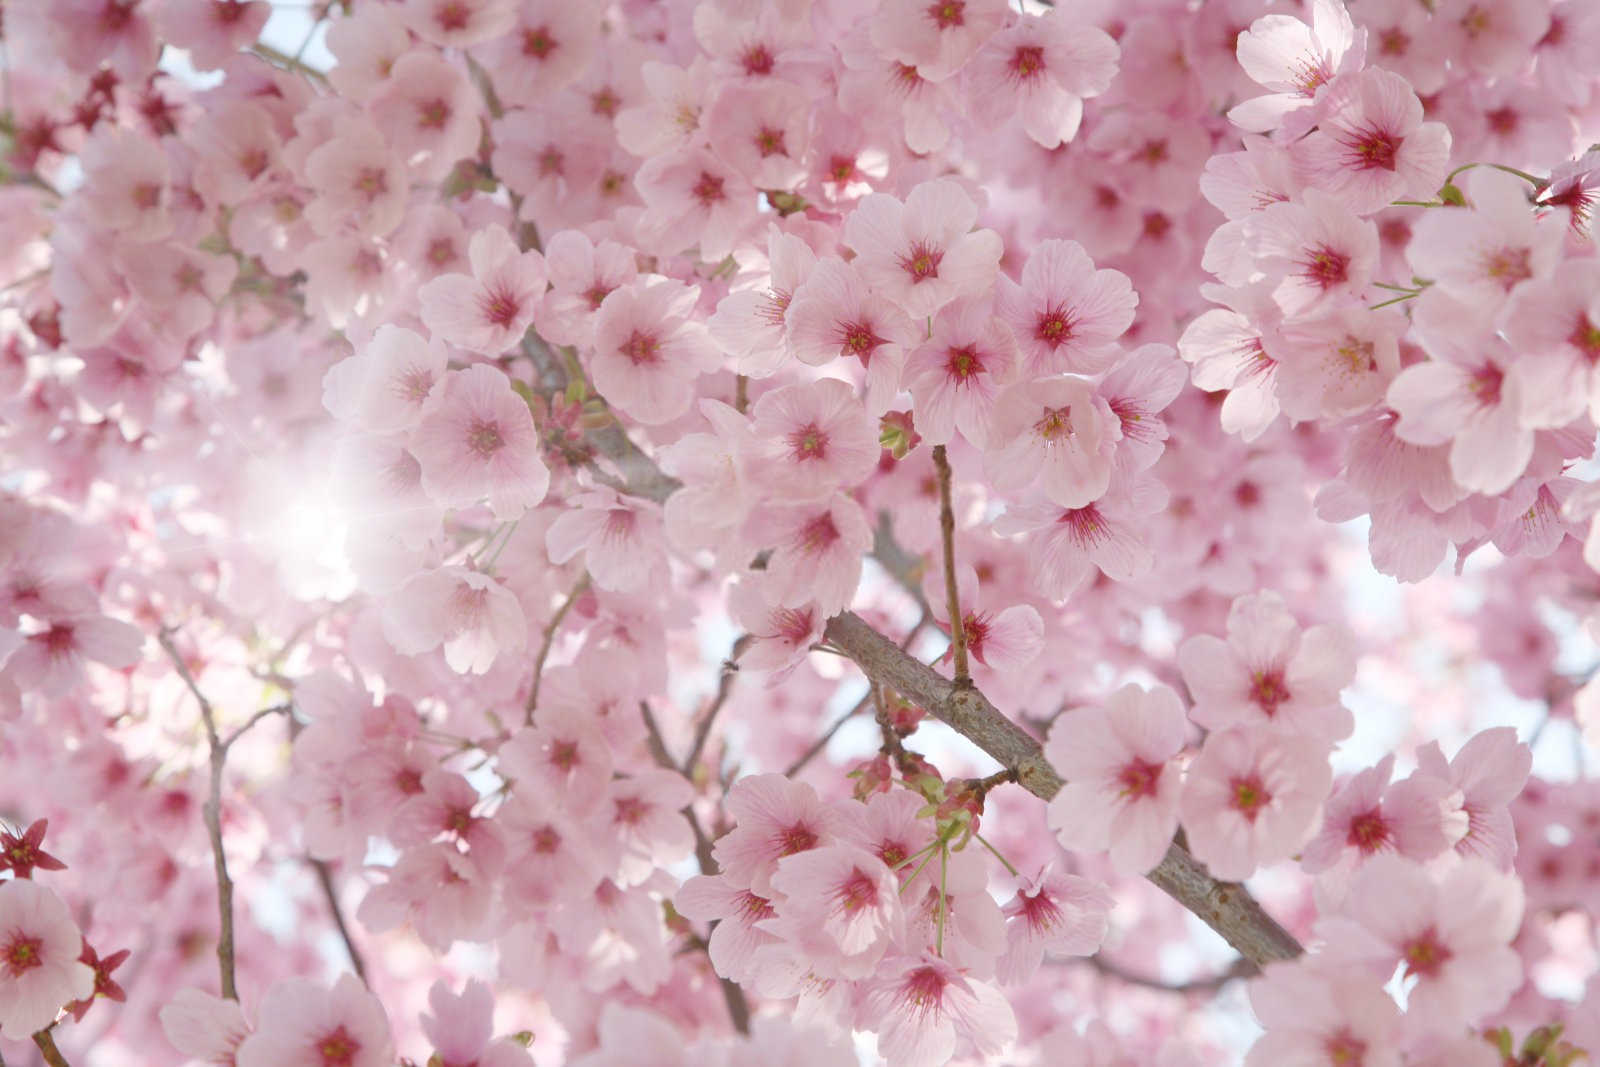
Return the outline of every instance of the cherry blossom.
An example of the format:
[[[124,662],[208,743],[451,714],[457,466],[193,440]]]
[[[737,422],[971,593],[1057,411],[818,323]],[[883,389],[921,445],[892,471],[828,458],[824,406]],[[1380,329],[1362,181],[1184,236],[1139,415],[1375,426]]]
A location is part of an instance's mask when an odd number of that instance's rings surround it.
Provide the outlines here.
[[[1086,851],[1110,851],[1112,864],[1123,873],[1142,873],[1155,866],[1165,852],[1177,827],[1181,772],[1174,759],[1184,744],[1186,732],[1183,709],[1173,691],[1164,687],[1149,691],[1130,685],[1113,692],[1103,707],[1072,709],[1054,723],[1044,753],[1068,781],[1051,801],[1049,818],[1052,831],[1065,848]]]
[[[1194,853],[1219,879],[1242,880],[1265,864],[1290,857],[1311,837],[1331,780],[1325,749],[1314,739],[1251,728],[1236,728],[1211,734],[1187,773],[1180,805],[1181,820]]]
[[[0,975],[0,1030],[18,1037],[49,1027],[65,1003],[90,997],[94,991],[94,971],[79,961],[83,938],[66,905],[55,892],[25,877],[0,883]]]
[[[913,317],[927,317],[960,296],[976,296],[993,283],[1002,248],[999,235],[992,230],[971,230],[978,217],[978,206],[959,183],[950,178],[918,184],[903,202],[887,194],[875,193],[865,196],[844,224],[843,239],[858,254],[855,263],[865,280]]]
[[[479,363],[464,370],[449,372],[438,386],[438,401],[413,432],[410,448],[420,464],[422,484],[430,496],[445,506],[462,507],[485,498],[498,519],[512,520],[543,499],[549,485],[550,474],[540,455],[537,437],[527,406],[513,391],[505,374],[493,367]]]
[[[423,320],[437,336],[452,344],[492,356],[516,345],[532,322],[537,301],[545,293],[546,273],[544,258],[536,252],[520,252],[506,230],[497,227],[481,231],[472,238],[469,248],[473,277],[460,274],[443,275],[427,283],[418,292]]]
[[[306,979],[287,979],[268,990],[259,1007],[257,1029],[239,1045],[236,1056],[239,1067],[264,1067],[269,1064],[315,1067],[342,1062],[353,1067],[377,1067],[393,1057],[388,1023],[381,1005],[354,975],[346,974],[329,989]]]

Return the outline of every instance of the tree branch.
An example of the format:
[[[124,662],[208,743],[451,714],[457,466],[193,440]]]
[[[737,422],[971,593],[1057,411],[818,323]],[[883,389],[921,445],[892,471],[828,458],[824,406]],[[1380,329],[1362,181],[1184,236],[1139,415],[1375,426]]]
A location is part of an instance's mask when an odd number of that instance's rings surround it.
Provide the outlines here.
[[[722,665],[717,692],[712,702],[698,723],[691,747],[682,764],[684,776],[692,778],[695,766],[707,741],[717,715],[729,697],[738,669],[738,661],[754,639],[751,634],[743,634],[735,640],[729,655]]]
[[[172,641],[173,630],[163,626],[158,633],[158,640],[174,664],[176,670],[199,705],[209,745],[210,780],[209,793],[203,812],[213,854],[215,875],[218,888],[219,936],[217,948],[221,993],[224,998],[238,1001],[235,979],[233,884],[227,868],[220,821],[222,783],[227,747],[219,738],[212,706],[200,690],[180,652]]]
[[[45,1062],[51,1067],[70,1067],[69,1062],[59,1050],[55,1044],[49,1027],[36,1032],[32,1036],[34,1043],[38,1047]]]
[[[544,629],[542,642],[536,657],[530,691],[525,710],[525,723],[531,725],[536,711],[544,666],[552,647],[555,635],[564,619],[578,598],[588,589],[590,580],[586,570],[580,577]]]
[[[661,767],[673,771],[693,783],[685,769],[674,761],[665,746],[664,739],[647,702],[640,701],[641,712],[648,734],[648,744],[654,758]],[[749,1034],[750,1010],[742,989],[735,981],[718,976],[732,1025],[741,1034]],[[681,810],[691,828],[696,842],[696,856],[702,875],[715,875],[719,868],[712,854],[712,842],[701,825],[691,803]]]
[[[1061,777],[1045,759],[1039,742],[997,709],[978,689],[959,686],[910,656],[856,615],[847,611],[829,621],[824,636],[859,665],[869,679],[892,688],[956,730],[1017,775],[1018,783],[1048,802],[1063,785]],[[1258,966],[1277,960],[1294,958],[1304,951],[1297,941],[1263,910],[1242,884],[1219,882],[1181,845],[1174,842],[1159,865],[1146,877],[1213,928],[1245,958]]]
[[[1101,973],[1128,984],[1159,991],[1177,994],[1210,993],[1233,981],[1251,977],[1259,973],[1259,969],[1248,961],[1243,959],[1236,960],[1228,967],[1216,974],[1193,979],[1179,983],[1171,983],[1126,969],[1121,965],[1098,953],[1083,959]]]
[[[946,588],[946,603],[950,626],[954,681],[957,686],[970,686],[967,644],[954,564],[954,517],[951,496],[951,470],[944,445],[934,446],[932,456],[936,468],[940,503],[940,525],[943,555],[943,571]]]
[[[330,913],[336,928],[342,940],[354,971],[365,985],[368,981],[364,958],[355,945],[337,896],[337,889],[333,881],[331,870],[326,862],[312,857],[309,861],[315,872],[329,906]]]

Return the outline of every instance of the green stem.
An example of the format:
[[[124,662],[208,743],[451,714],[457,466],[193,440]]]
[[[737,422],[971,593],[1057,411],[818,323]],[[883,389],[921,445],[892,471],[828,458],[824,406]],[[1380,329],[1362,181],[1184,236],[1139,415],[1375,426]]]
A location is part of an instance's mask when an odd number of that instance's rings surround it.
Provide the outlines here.
[[[989,842],[980,834],[975,833],[973,836],[998,859],[1013,877],[1021,877],[1019,872],[996,847]]]

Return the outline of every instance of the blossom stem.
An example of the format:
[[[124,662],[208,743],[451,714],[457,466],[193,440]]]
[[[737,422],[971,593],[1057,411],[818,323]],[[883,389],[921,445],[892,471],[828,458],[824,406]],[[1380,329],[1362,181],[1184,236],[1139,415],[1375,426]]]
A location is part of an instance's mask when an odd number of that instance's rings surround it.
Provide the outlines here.
[[[943,935],[947,917],[948,904],[946,895],[948,863],[948,849],[941,839],[939,851],[940,859],[940,875],[939,896],[936,920],[936,955],[942,958]]]
[[[541,645],[536,658],[533,677],[525,711],[525,722],[531,726],[537,706],[543,670],[553,643],[554,637],[562,622],[575,602],[589,587],[589,574],[584,572],[555,613],[545,628]]]
[[[364,958],[355,945],[337,896],[337,890],[328,863],[319,859],[310,859],[312,865],[329,906],[329,910],[354,971],[364,984],[368,982]]]
[[[163,626],[158,633],[158,640],[174,664],[177,672],[199,705],[209,747],[210,789],[203,811],[212,850],[218,891],[219,933],[217,952],[221,993],[224,998],[238,1001],[235,979],[233,884],[228,871],[223,845],[220,818],[222,781],[227,749],[218,735],[213,707],[200,690],[185,661],[173,642],[171,629]]]
[[[738,661],[754,639],[751,634],[743,634],[735,640],[728,658],[723,662],[719,676],[718,690],[711,704],[701,718],[697,726],[690,750],[685,758],[681,769],[685,777],[692,780],[695,766],[707,741],[716,717],[730,695],[738,670]]]
[[[38,1047],[45,1062],[50,1067],[70,1067],[69,1062],[59,1050],[55,1044],[49,1028],[38,1030],[32,1035],[34,1043]]]
[[[980,834],[974,833],[974,837],[999,860],[1008,872],[1014,877],[1021,877],[1018,870],[993,844],[989,842]]]
[[[951,497],[951,471],[944,446],[940,445],[933,448],[933,460],[937,470],[940,501],[940,524],[943,554],[943,568],[946,587],[947,609],[950,622],[954,673],[954,681],[957,686],[970,686],[966,639],[957,584],[954,559],[954,518]]]

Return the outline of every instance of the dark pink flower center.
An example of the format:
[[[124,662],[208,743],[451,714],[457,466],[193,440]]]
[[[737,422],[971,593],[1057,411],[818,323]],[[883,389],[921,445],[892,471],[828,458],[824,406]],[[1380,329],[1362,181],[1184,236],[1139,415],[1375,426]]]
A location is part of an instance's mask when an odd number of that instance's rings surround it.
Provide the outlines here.
[[[1580,313],[1572,333],[1568,339],[1569,343],[1580,350],[1588,362],[1593,363],[1600,361],[1600,327],[1591,321],[1586,313]]]
[[[1351,140],[1345,142],[1354,156],[1357,168],[1363,170],[1380,169],[1392,172],[1396,170],[1396,156],[1403,139],[1374,127],[1357,131]]]
[[[1379,808],[1375,807],[1353,817],[1350,822],[1346,843],[1357,848],[1362,852],[1371,854],[1389,842],[1389,827]]]
[[[560,848],[562,837],[556,829],[546,824],[533,831],[531,845],[533,852],[540,855],[550,855],[554,853]]]
[[[724,191],[724,179],[706,172],[702,171],[699,176],[698,180],[691,190],[691,194],[704,206],[708,207],[725,199],[726,195]]]
[[[964,25],[964,12],[965,4],[964,0],[941,0],[928,7],[928,15],[940,30]]]
[[[42,966],[44,961],[41,956],[42,939],[28,936],[18,933],[5,949],[4,959],[7,971],[12,978],[17,978],[29,971]]]
[[[736,900],[736,907],[748,923],[754,923],[771,917],[776,913],[768,899],[759,896],[745,889]]]
[[[952,347],[947,350],[947,360],[946,369],[950,378],[958,384],[965,384],[985,370],[983,356],[975,345],[969,344],[961,347]]]
[[[831,512],[825,512],[810,520],[800,530],[798,536],[798,546],[803,553],[815,555],[831,548],[840,536],[833,519]]]
[[[916,284],[931,278],[938,278],[938,269],[944,251],[932,248],[924,242],[917,242],[907,254],[900,257],[900,265],[911,275],[912,283]]]
[[[826,458],[828,435],[812,421],[804,427],[791,433],[788,438],[794,459],[801,461]]]
[[[912,971],[906,976],[904,990],[906,998],[915,1013],[920,1015],[941,1010],[943,991],[949,983],[945,975],[932,966],[923,966]]]
[[[332,1032],[321,1039],[316,1046],[322,1060],[323,1067],[350,1067],[362,1045],[350,1034],[342,1024]]]
[[[1494,406],[1500,402],[1504,373],[1497,367],[1490,363],[1485,363],[1474,371],[1467,384],[1468,390],[1481,406]]]
[[[1100,542],[1110,529],[1095,503],[1083,507],[1074,509],[1065,509],[1057,519],[1057,523],[1067,527],[1073,543],[1080,549],[1085,549]]]
[[[1250,697],[1268,718],[1273,718],[1279,706],[1290,698],[1282,670],[1277,668],[1256,671],[1251,672]]]
[[[764,76],[770,74],[774,67],[774,58],[772,52],[763,44],[758,43],[748,47],[740,57],[741,66],[746,74],[752,76]]]
[[[659,344],[654,337],[635,330],[622,345],[620,350],[635,366],[657,362],[659,358]]]
[[[502,328],[507,328],[514,322],[521,310],[520,301],[509,290],[502,286],[498,286],[486,292],[482,299],[481,310],[486,320],[493,325]]]
[[[648,811],[648,807],[639,797],[622,797],[615,800],[615,822],[627,825],[637,825],[644,817]]]
[[[580,764],[580,750],[577,742],[570,740],[559,740],[551,743],[549,753],[549,763],[556,768],[565,772],[570,772]]]
[[[1453,954],[1440,940],[1437,931],[1431,926],[1419,935],[1405,943],[1402,948],[1402,956],[1407,977],[1414,975],[1426,978],[1434,978]]]
[[[1338,1067],[1363,1067],[1367,1045],[1350,1032],[1349,1028],[1343,1028],[1327,1038],[1324,1048],[1329,1063]]]
[[[1015,76],[1020,80],[1027,80],[1039,76],[1045,68],[1044,50],[1041,46],[1018,46],[1014,52],[1010,65]]]
[[[781,129],[763,125],[758,131],[755,140],[756,147],[761,157],[765,158],[775,155],[786,155],[785,132]]]
[[[1230,783],[1231,806],[1249,822],[1253,823],[1263,808],[1272,800],[1272,795],[1265,787],[1258,773],[1234,778]]]
[[[874,907],[878,904],[878,884],[868,873],[857,868],[853,868],[838,889],[836,896],[840,908],[847,914],[853,915],[867,909]]]
[[[1157,795],[1163,764],[1154,763],[1135,757],[1123,766],[1118,774],[1117,781],[1122,788],[1120,794],[1124,798],[1137,799],[1153,797]]]
[[[1346,282],[1348,275],[1349,255],[1324,245],[1320,245],[1309,250],[1303,264],[1302,276],[1320,288],[1325,290]]]
[[[1073,331],[1074,322],[1063,305],[1057,304],[1049,307],[1037,317],[1034,333],[1035,340],[1049,345],[1052,349],[1071,339]]]
[[[536,28],[524,30],[522,36],[522,53],[526,56],[543,61],[557,48],[558,43],[551,35],[547,26],[541,26]]]
[[[803,823],[796,823],[779,831],[776,842],[781,856],[793,855],[814,848],[820,840],[817,834],[808,826]]]
[[[496,421],[484,419],[474,419],[469,425],[466,436],[469,449],[478,457],[486,459],[492,456],[504,446],[505,440]]]
[[[1518,283],[1531,277],[1532,273],[1530,260],[1531,250],[1525,247],[1517,248],[1501,248],[1487,255],[1484,260],[1484,270],[1487,276],[1499,282],[1502,287],[1508,291]]]

